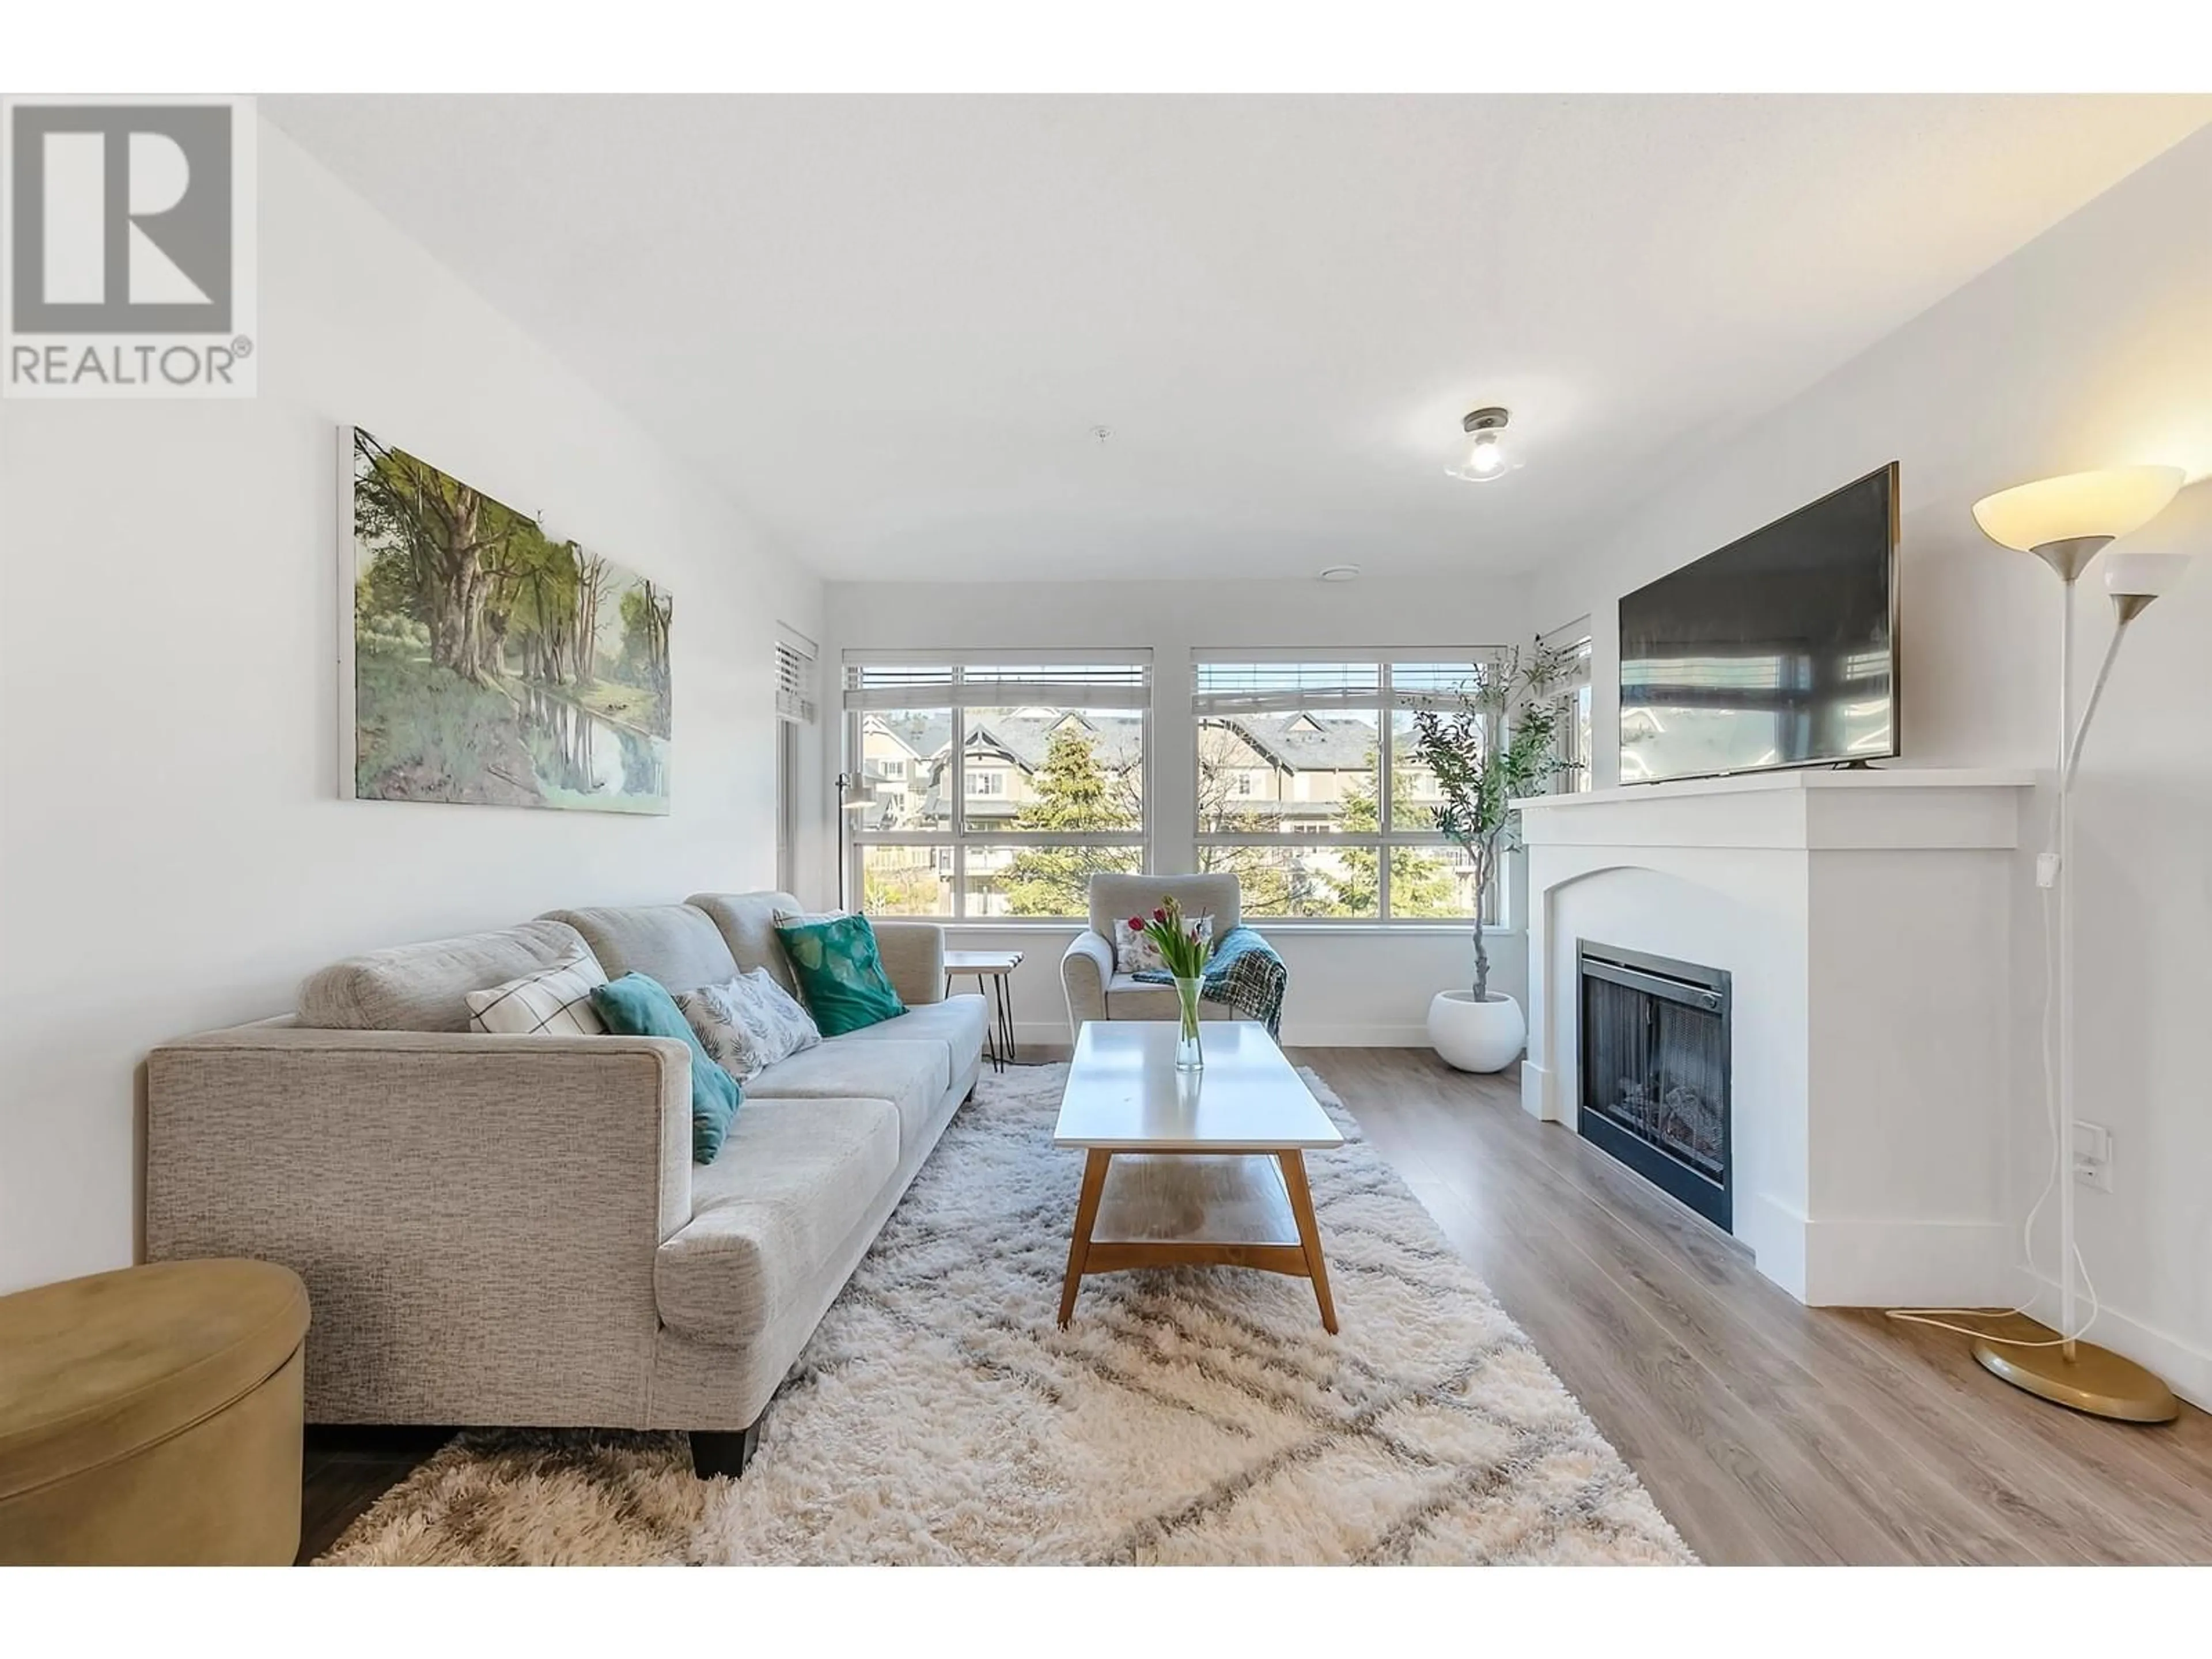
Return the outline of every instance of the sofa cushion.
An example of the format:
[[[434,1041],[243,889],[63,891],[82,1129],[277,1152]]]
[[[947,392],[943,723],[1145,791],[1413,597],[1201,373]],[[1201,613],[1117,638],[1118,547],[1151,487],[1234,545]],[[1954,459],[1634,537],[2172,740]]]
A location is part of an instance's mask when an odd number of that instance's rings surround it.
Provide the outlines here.
[[[1139,981],[1128,975],[1116,974],[1106,987],[1106,1001],[1109,1018],[1115,1020],[1173,1021],[1180,1019],[1178,994],[1172,985]],[[1201,1020],[1230,1020],[1238,1017],[1224,1003],[1200,1000],[1200,1012]]]
[[[603,907],[550,912],[543,919],[570,924],[587,942],[611,980],[630,971],[647,975],[674,994],[728,981],[739,971],[713,921],[696,907],[681,904]]]
[[[799,988],[774,927],[776,915],[799,913],[801,907],[793,896],[776,890],[733,894],[697,894],[687,902],[707,914],[720,933],[740,971],[763,967],[787,990],[798,995]]]
[[[329,965],[307,979],[298,994],[297,1020],[301,1025],[326,1029],[464,1032],[469,1029],[470,1013],[465,995],[555,965],[585,947],[578,931],[559,921],[541,920],[506,929],[385,949]]]
[[[988,1016],[985,998],[971,994],[955,996],[937,1003],[909,1006],[903,1014],[850,1033],[837,1040],[842,1042],[932,1041],[944,1043],[948,1052],[950,1079],[965,1075],[980,1063]]]
[[[872,925],[865,915],[842,914],[833,915],[785,915],[777,919],[776,933],[799,984],[805,1004],[824,1036],[840,1036],[902,1014],[905,1009],[883,965]]]
[[[764,1070],[747,1085],[748,1100],[845,1097],[874,1098],[890,1102],[898,1113],[902,1152],[918,1144],[951,1080],[947,1045],[940,1040],[857,1042],[838,1037],[788,1058]]]
[[[811,1292],[893,1177],[901,1158],[901,1131],[894,1108],[880,1099],[820,1098],[765,1101],[748,1101],[717,1163],[692,1175],[692,1221],[659,1247],[654,1261],[655,1294],[660,1318],[668,1328],[702,1341],[734,1346],[747,1341],[784,1310]]]

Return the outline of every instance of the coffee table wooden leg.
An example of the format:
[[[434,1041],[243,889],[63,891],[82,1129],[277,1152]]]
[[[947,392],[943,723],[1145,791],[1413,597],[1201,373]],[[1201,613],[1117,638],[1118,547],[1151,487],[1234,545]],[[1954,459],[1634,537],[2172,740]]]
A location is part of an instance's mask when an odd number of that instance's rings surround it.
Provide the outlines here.
[[[1302,1153],[1295,1149],[1278,1153],[1286,1190],[1325,1330],[1334,1335],[1339,1329]]]
[[[1064,1328],[1070,1322],[1079,1287],[1111,1154],[1109,1150],[1095,1149],[1089,1151],[1071,1239],[1069,1256],[1059,1313],[1058,1324]]]

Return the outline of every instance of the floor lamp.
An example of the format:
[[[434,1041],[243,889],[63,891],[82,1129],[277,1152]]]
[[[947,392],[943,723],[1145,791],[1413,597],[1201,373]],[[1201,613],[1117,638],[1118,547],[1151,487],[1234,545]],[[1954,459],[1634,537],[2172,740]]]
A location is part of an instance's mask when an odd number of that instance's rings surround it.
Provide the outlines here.
[[[836,775],[835,782],[838,805],[836,816],[837,845],[837,906],[841,912],[848,908],[848,887],[850,857],[848,844],[848,833],[852,814],[866,811],[872,803],[867,796],[848,801],[846,798],[848,791],[859,785],[860,780],[849,771],[842,771]]]
[[[2074,592],[2078,579],[2107,544],[2148,523],[2169,504],[2185,479],[2179,468],[2144,466],[2074,474],[2025,484],[1978,501],[1972,513],[1983,532],[2004,547],[2037,555],[2062,579],[2056,822],[2051,846],[2037,860],[2038,885],[2057,890],[2057,1164],[2060,1245],[2058,1329],[2051,1339],[1977,1336],[1974,1351],[1979,1363],[2002,1379],[2039,1396],[2094,1415],[2138,1422],[2163,1422],[2178,1415],[2178,1402],[2164,1382],[2148,1369],[2094,1344],[2079,1340],[2075,1189],[2074,895],[2071,793],[2084,739],[2130,624],[2179,578],[2186,556],[2113,553],[2104,560],[2104,582],[2114,605],[2115,627],[2079,720],[2073,714]]]

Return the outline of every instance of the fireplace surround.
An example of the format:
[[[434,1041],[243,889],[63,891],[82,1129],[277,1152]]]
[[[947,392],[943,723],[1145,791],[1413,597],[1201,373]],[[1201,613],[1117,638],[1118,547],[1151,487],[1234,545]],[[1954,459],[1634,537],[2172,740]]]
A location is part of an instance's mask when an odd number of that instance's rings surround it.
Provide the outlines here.
[[[1711,965],[1729,974],[1727,1231],[1773,1282],[1802,1301],[1820,1305],[2002,1305],[2017,1292],[2016,1234],[2003,1202],[2007,1124],[2019,1097],[2011,1036],[2028,990],[2011,975],[2020,811],[2033,775],[1900,768],[1863,772],[1786,772],[1601,789],[1523,800],[1529,1042],[1522,1073],[1523,1103],[1535,1115],[1583,1131],[1581,945],[1598,941],[1650,957]]]

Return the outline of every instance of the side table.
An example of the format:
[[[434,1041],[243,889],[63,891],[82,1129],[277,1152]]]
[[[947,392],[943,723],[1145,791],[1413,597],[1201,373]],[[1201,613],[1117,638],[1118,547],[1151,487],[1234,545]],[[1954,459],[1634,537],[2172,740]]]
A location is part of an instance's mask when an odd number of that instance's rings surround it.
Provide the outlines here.
[[[948,951],[945,952],[945,990],[950,994],[955,975],[972,975],[991,1006],[991,1018],[987,1029],[985,1052],[997,1073],[1016,1060],[1016,1043],[1011,1000],[1011,975],[1024,958],[1022,951]]]

